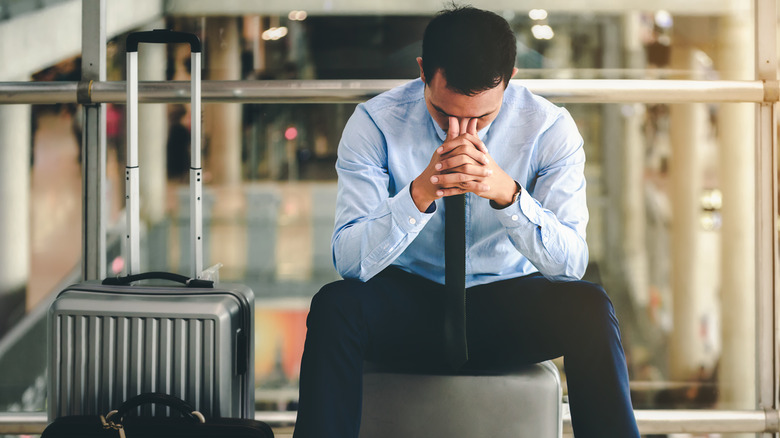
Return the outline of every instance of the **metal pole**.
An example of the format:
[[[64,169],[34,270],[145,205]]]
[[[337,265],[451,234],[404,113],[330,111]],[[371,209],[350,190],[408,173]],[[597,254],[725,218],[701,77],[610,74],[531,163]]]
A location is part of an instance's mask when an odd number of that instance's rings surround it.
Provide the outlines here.
[[[690,433],[702,434],[711,433],[751,433],[778,432],[777,425],[770,425],[769,415],[777,416],[777,412],[750,411],[702,410],[637,410],[635,414],[640,432],[644,435],[655,434]],[[45,429],[47,422],[46,413],[0,413],[0,434],[39,434]],[[296,418],[295,411],[258,411],[255,415],[256,420],[265,422],[275,428],[294,425]],[[572,434],[571,420],[568,410],[564,408],[563,421],[563,433]]]
[[[242,106],[231,103],[220,103],[207,106],[205,118],[210,124],[208,133],[210,153],[209,167],[214,185],[224,185],[237,186],[241,183]],[[207,55],[206,73],[210,79],[232,80],[241,78],[241,42],[239,36],[238,18],[234,17],[209,17],[206,21],[206,46],[204,50]]]
[[[702,306],[708,295],[701,290],[703,273],[700,267],[702,258],[699,197],[703,186],[703,156],[707,133],[707,109],[705,105],[696,103],[670,105],[670,122],[669,133],[671,146],[670,175],[670,185],[675,188],[670,194],[673,218],[670,235],[671,253],[671,283],[673,294],[673,331],[670,338],[669,355],[669,377],[673,380],[685,380],[695,373],[706,359],[704,347],[699,337],[699,320],[702,310]],[[693,69],[702,68],[696,58],[694,48],[689,44],[677,42],[672,51],[673,63]]]
[[[106,78],[106,0],[82,0],[82,81],[78,83],[77,92],[78,102],[83,104],[83,138],[82,142],[83,176],[83,231],[82,235],[83,249],[82,271],[84,280],[98,280],[106,275],[105,203],[106,171],[106,137],[105,132],[106,109],[104,104],[91,100],[91,89],[96,82],[104,82]]]
[[[764,102],[766,98],[778,100],[778,82],[750,81],[646,80],[543,80],[512,80],[525,86],[531,91],[558,103],[631,103]],[[211,80],[202,82],[203,102],[274,103],[322,103],[361,102],[408,81],[402,80],[291,80],[269,81],[219,81]],[[77,82],[0,82],[0,104],[47,104],[76,102]],[[139,83],[139,98],[141,103],[188,103],[190,98],[189,83],[182,81],[168,82],[147,81]],[[89,99],[94,103],[115,103],[124,104],[126,98],[125,81],[94,82],[89,91]]]
[[[645,194],[646,140],[642,125],[645,119],[645,104],[627,104],[621,106],[623,126],[620,160],[621,187],[620,192],[622,235],[622,260],[625,283],[633,298],[634,302],[644,307],[649,302],[649,268],[646,226],[647,218]],[[644,49],[641,44],[640,13],[632,11],[622,14],[622,46],[625,65],[635,68],[643,68],[645,57]]]
[[[755,143],[755,104],[719,104],[717,111],[717,138],[722,198],[720,239],[719,274],[715,276],[720,282],[721,345],[717,376],[718,388],[718,407],[726,409],[753,409],[756,405],[756,389],[752,383],[756,381],[756,324],[755,289],[745,286],[755,284],[755,155],[753,151]],[[753,54],[744,49],[753,45],[752,14],[740,10],[718,17],[717,69],[724,78],[737,80],[754,78]]]
[[[776,94],[768,94],[758,108],[758,118],[756,152],[756,265],[757,361],[757,399],[759,409],[776,412],[778,405],[778,367],[777,332],[778,328],[777,293],[778,236],[776,231],[778,186],[777,179]],[[775,0],[755,0],[755,22],[756,42],[755,46],[756,78],[769,85],[768,90],[777,85],[777,6]],[[767,433],[761,436],[767,438],[779,435]],[[773,415],[772,420],[777,422],[777,415]]]

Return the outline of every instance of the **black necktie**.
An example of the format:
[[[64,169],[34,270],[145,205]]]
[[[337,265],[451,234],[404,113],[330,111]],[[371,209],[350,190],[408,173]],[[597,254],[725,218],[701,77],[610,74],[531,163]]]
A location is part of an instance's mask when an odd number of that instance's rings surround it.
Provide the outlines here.
[[[445,346],[448,361],[454,370],[458,370],[468,359],[468,350],[466,336],[466,306],[465,283],[465,195],[461,194],[444,198],[445,216],[445,314],[444,322]]]

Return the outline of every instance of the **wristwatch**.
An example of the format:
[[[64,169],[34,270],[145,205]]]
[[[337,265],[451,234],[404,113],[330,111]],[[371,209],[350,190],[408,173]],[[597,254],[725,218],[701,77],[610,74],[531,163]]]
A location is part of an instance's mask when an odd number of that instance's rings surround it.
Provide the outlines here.
[[[515,182],[516,186],[516,190],[513,195],[512,198],[510,205],[516,203],[521,195],[522,189],[521,185],[516,181]]]
[[[517,202],[521,194],[522,190],[522,188],[520,184],[516,181],[514,181],[516,185],[516,190],[512,196],[512,198],[511,202],[507,205],[502,207],[503,206],[499,206],[492,200],[490,201],[490,205],[495,209],[502,209],[507,207]]]

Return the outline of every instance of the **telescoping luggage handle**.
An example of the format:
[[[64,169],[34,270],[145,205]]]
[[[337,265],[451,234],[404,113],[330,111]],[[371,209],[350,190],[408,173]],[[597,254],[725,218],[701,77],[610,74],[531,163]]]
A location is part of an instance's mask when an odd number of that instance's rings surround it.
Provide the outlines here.
[[[197,35],[169,30],[154,30],[129,34],[126,41],[127,61],[127,149],[126,180],[126,215],[127,231],[126,276],[140,273],[140,229],[138,143],[138,43],[189,43],[191,50],[191,125],[190,204],[190,233],[192,278],[200,278],[203,269],[202,208],[201,128],[201,43]]]

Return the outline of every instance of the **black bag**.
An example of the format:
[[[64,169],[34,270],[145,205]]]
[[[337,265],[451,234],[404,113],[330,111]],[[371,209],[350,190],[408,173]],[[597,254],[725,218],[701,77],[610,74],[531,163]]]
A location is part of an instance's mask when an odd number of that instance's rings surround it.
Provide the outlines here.
[[[195,410],[186,402],[170,395],[158,393],[144,393],[127,400],[120,408],[104,415],[68,416],[60,417],[46,427],[41,437],[48,438],[190,438],[274,438],[273,430],[267,424],[256,420],[232,418],[217,418],[205,419],[201,413]],[[126,415],[142,405],[151,403],[171,407],[173,415],[177,410],[182,417],[152,417],[132,416]]]

